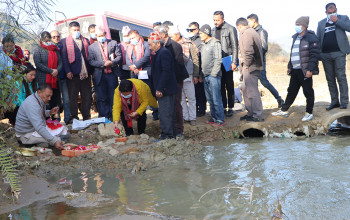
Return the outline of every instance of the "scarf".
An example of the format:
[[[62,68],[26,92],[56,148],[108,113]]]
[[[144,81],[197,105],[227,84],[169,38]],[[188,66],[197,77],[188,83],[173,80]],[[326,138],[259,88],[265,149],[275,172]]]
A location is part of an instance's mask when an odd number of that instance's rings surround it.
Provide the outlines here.
[[[176,43],[179,43],[182,47],[183,53],[188,59],[190,56],[190,46],[191,42],[185,41],[184,38],[182,38]]]
[[[19,46],[15,45],[15,52],[13,54],[9,54],[5,49],[3,46],[3,51],[10,57],[14,64],[18,66],[21,65],[26,65],[26,61],[22,50]]]
[[[143,42],[144,42],[143,38],[140,37],[140,38],[136,46],[130,43],[127,48],[127,51],[129,59],[131,63],[135,63],[132,60],[132,52],[134,52],[135,57],[136,55],[136,60],[135,62],[139,61],[144,55],[144,49]]]
[[[109,60],[108,55],[108,53],[107,40],[106,40],[103,45],[103,47],[102,49],[101,43],[98,42],[99,47],[103,58],[104,63],[105,62]],[[105,66],[104,71],[106,74],[110,74],[112,72],[111,67],[106,67]]]
[[[69,64],[73,63],[75,60],[74,42],[72,36],[70,35],[66,38],[67,52]],[[80,38],[82,41],[86,56],[88,59],[88,50],[89,44],[86,38],[80,36]]]
[[[58,61],[58,57],[56,51],[59,52],[59,50],[57,46],[55,45],[51,45],[47,46],[40,42],[40,45],[43,49],[48,50],[49,53],[48,58],[48,68],[53,69],[57,69]],[[53,89],[57,89],[57,77],[53,77],[50,73],[47,73],[46,76],[46,83],[50,85]]]
[[[90,44],[90,45],[98,41],[96,40],[98,39],[92,39],[91,36],[89,40]]]
[[[32,89],[34,94],[37,90],[37,81],[35,78],[31,83],[26,82],[28,81],[24,79],[22,83],[23,83],[25,89],[26,95],[27,98],[28,96],[32,95],[32,92],[30,88],[29,87],[30,84],[32,85]]]
[[[140,102],[139,104],[139,100],[137,92],[134,83],[133,85],[131,101],[131,108],[130,110],[126,100],[121,96],[121,92],[119,91],[122,103],[122,111],[123,109],[125,119],[127,122],[128,127],[132,127],[132,118],[127,115],[129,114],[136,111],[138,109]]]

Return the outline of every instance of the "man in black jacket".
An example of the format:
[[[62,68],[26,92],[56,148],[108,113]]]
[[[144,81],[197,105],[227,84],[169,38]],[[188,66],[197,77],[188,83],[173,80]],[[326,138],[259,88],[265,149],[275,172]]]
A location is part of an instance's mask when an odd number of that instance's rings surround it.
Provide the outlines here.
[[[226,117],[233,117],[234,97],[235,97],[234,92],[233,71],[236,70],[238,63],[238,43],[237,32],[236,28],[229,24],[224,21],[224,13],[221,11],[216,11],[213,18],[215,27],[212,30],[212,36],[219,40],[221,42],[222,50],[222,58],[232,55],[232,62],[230,71],[226,71],[222,64],[222,70],[221,89],[223,104],[224,109],[225,109]],[[227,106],[229,110],[226,110]]]
[[[313,83],[312,76],[319,74],[318,63],[320,55],[320,48],[318,39],[314,32],[307,29],[309,22],[309,17],[304,16],[297,19],[295,29],[297,33],[293,35],[293,42],[291,50],[290,60],[288,64],[288,73],[291,77],[288,89],[288,92],[286,100],[282,107],[279,111],[272,113],[273,116],[279,116],[288,117],[289,115],[287,111],[294,101],[299,91],[300,87],[303,87],[303,92],[306,98],[306,112],[302,120],[304,122],[312,120],[314,117],[312,113],[315,99],[313,87],[312,88]]]
[[[176,117],[177,137],[182,137],[184,128],[183,123],[183,115],[181,103],[182,96],[183,80],[189,77],[189,75],[184,64],[183,53],[181,45],[174,41],[170,38],[168,37],[168,33],[166,29],[166,27],[162,26],[158,28],[160,35],[164,42],[164,47],[168,49],[171,53],[174,60],[174,65],[177,84],[179,89],[177,94],[176,103]]]
[[[263,70],[261,70],[260,78],[259,78],[262,85],[271,92],[271,93],[276,99],[278,103],[278,108],[281,108],[284,102],[284,101],[281,97],[278,92],[275,88],[269,81],[267,78],[266,73],[266,54],[268,50],[268,34],[266,30],[262,28],[263,27],[259,24],[259,20],[257,15],[256,14],[252,14],[247,17],[248,25],[252,28],[258,33],[260,37],[262,42],[263,58]]]

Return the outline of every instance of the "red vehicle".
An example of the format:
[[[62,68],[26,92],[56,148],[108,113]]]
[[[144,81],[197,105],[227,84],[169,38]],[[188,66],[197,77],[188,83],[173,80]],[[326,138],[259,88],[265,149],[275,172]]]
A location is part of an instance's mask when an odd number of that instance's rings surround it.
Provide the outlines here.
[[[56,21],[55,25],[56,29],[61,33],[61,38],[67,37],[69,32],[69,28],[68,26],[70,22],[75,21],[79,22],[80,26],[80,31],[83,36],[87,38],[91,38],[90,37],[88,30],[89,25],[94,24],[98,26],[104,26],[106,31],[106,38],[115,40],[120,43],[122,39],[122,35],[121,31],[123,26],[128,26],[132,30],[137,30],[146,41],[148,37],[152,30],[152,24],[142,21],[124,16],[120,15],[110,12],[102,12],[104,13],[99,13],[84,15],[62,20]]]

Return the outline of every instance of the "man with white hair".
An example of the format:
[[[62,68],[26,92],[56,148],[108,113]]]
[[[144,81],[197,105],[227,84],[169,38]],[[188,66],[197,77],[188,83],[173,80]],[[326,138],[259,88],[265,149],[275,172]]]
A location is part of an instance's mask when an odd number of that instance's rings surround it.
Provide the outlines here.
[[[112,120],[112,112],[114,92],[118,85],[117,71],[118,65],[122,57],[122,54],[115,40],[106,39],[106,33],[103,27],[96,27],[95,30],[97,40],[98,41],[89,46],[89,62],[92,67],[94,67],[94,76],[93,81],[95,90],[97,97],[97,108],[99,113],[99,117],[105,117]]]
[[[117,46],[119,46],[122,53],[122,59],[120,67],[119,66],[120,73],[119,78],[120,76],[120,80],[125,79],[129,79],[130,77],[130,72],[129,67],[126,63],[126,50],[128,46],[130,43],[130,38],[128,37],[129,35],[130,30],[129,26],[123,26],[122,31],[122,40],[120,44]]]
[[[169,26],[169,37],[181,45],[183,50],[183,57],[185,64],[186,69],[189,75],[190,76],[183,81],[182,98],[181,103],[183,111],[183,119],[188,122],[192,125],[196,125],[196,98],[194,84],[198,84],[199,72],[199,66],[198,51],[194,43],[183,38],[178,28],[174,26]],[[187,105],[186,97],[187,96],[188,103]]]
[[[181,103],[182,95],[183,80],[184,80],[189,77],[189,75],[186,69],[184,62],[182,49],[181,45],[176,42],[170,38],[169,38],[167,29],[168,27],[162,25],[158,29],[161,38],[163,39],[164,43],[164,47],[168,49],[171,53],[173,58],[176,78],[177,84],[179,89],[176,100],[176,119],[177,137],[181,138],[183,135],[184,126],[183,125],[183,115]]]

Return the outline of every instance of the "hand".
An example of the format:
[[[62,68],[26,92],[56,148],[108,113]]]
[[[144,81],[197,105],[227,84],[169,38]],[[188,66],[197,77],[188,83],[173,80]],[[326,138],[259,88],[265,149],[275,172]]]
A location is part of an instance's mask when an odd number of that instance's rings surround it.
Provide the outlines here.
[[[231,70],[234,71],[237,69],[237,65],[233,63],[231,65]]]
[[[130,65],[129,68],[130,71],[134,71],[135,70],[135,66],[134,65]]]
[[[111,67],[113,64],[113,62],[108,60],[109,61],[105,61],[104,66],[107,67]]]
[[[332,22],[336,23],[338,21],[338,17],[336,15],[332,15],[330,19]]]
[[[306,78],[308,78],[312,77],[312,72],[311,71],[307,71],[305,75]]]
[[[68,72],[70,73],[67,73],[67,77],[68,79],[72,79],[73,77],[73,76],[72,72]]]
[[[159,98],[163,97],[163,96],[162,92],[158,91],[156,91],[156,97]]]
[[[195,85],[196,84],[198,83],[198,77],[193,77],[193,81]]]
[[[55,148],[57,148],[59,150],[64,150],[64,148],[60,141],[56,141],[54,144]]]
[[[57,69],[53,69],[53,72],[50,74],[54,77],[57,77],[58,73]]]
[[[134,118],[138,116],[140,114],[137,112],[133,112],[127,115],[130,116],[128,117]]]
[[[120,122],[116,121],[114,123],[114,130],[117,130],[118,128],[119,123]]]
[[[55,107],[50,110],[50,114],[53,115],[59,112],[59,107],[57,106]]]
[[[138,69],[134,69],[134,74],[137,75],[138,75],[139,71]]]
[[[198,81],[201,83],[203,83],[203,78],[201,77],[200,76]]]

